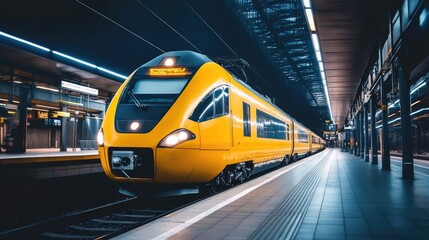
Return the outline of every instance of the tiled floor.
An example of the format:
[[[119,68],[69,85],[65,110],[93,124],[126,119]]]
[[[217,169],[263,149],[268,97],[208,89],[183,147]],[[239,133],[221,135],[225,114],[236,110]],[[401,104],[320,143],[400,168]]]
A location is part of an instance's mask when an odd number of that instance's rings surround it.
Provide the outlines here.
[[[429,239],[429,184],[428,179],[421,178],[413,181],[402,180],[400,171],[385,172],[380,170],[379,166],[373,166],[350,154],[335,150],[328,175],[320,182],[317,191],[301,226],[296,239]]]
[[[429,180],[428,175],[419,175],[415,181],[401,180],[401,170],[396,167],[391,172],[381,171],[379,166],[370,165],[362,159],[338,149],[329,149],[324,152],[308,158],[292,165],[298,165],[278,177],[197,221],[189,223],[193,213],[201,215],[201,211],[192,210],[192,206],[177,213],[119,237],[121,239],[155,238],[161,235],[158,239],[257,239],[429,239]],[[238,194],[253,185],[252,181],[221,194]],[[217,195],[207,201],[208,206],[202,209],[207,209],[221,201],[222,197]],[[172,234],[160,235],[166,232],[171,232],[171,229],[180,229]],[[283,169],[270,173],[272,175]]]

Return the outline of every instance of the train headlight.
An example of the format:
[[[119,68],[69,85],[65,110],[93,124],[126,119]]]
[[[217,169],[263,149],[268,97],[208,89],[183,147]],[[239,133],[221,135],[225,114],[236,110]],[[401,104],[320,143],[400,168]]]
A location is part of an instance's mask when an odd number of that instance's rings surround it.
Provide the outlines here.
[[[132,122],[130,125],[130,129],[133,131],[137,131],[140,127],[140,123],[136,121]]]
[[[103,129],[100,128],[100,129],[97,135],[97,142],[99,146],[104,146],[104,138]]]
[[[161,140],[159,144],[158,143],[158,147],[163,147],[170,148],[175,146],[186,141],[188,141],[194,139],[195,139],[195,134],[186,129],[178,129],[169,134]]]

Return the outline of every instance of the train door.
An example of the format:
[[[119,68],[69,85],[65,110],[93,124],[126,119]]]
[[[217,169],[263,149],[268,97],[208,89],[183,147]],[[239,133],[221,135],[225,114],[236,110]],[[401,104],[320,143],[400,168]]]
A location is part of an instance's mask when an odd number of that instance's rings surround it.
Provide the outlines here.
[[[228,85],[221,85],[206,95],[197,107],[191,117],[191,119],[199,123],[199,130],[201,142],[201,149],[222,150],[230,149],[231,145],[231,117],[229,111],[229,89]]]

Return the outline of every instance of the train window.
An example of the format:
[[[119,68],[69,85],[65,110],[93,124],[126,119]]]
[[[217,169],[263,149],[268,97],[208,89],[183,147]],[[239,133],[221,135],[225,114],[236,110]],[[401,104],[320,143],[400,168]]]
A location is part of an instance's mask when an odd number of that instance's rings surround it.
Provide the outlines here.
[[[224,108],[224,115],[229,114],[229,87],[227,86],[223,86],[223,94],[224,102],[223,100],[224,105],[223,110]]]
[[[251,136],[251,127],[250,110],[250,105],[244,102],[243,103],[243,124],[244,136]]]
[[[209,120],[218,117],[226,115],[229,113],[229,91],[227,86],[220,86],[212,91],[204,97],[202,101],[198,105],[190,117],[190,119],[197,122],[201,122]]]
[[[169,104],[174,102],[182,91],[186,85],[189,80],[185,78],[167,79],[154,79],[140,76],[132,79],[129,86],[129,90],[123,92],[122,103],[132,103],[137,101],[141,103],[165,103]],[[129,94],[132,93],[132,96]]]
[[[213,118],[214,114],[213,94],[212,92],[205,96],[205,97],[200,103],[197,107],[194,112],[190,118],[192,120],[199,122],[205,121]]]
[[[317,144],[318,143],[318,139],[314,136],[312,136],[312,142],[313,144]]]
[[[132,89],[133,94],[178,94],[181,92],[188,81],[188,79],[138,79],[135,83],[133,90]]]
[[[264,138],[278,139],[282,139],[285,140],[286,138],[286,123],[262,111],[258,110],[257,111],[256,113],[257,117],[257,137]]]
[[[298,129],[298,142],[307,143],[308,143],[308,133],[300,129]]]
[[[224,112],[223,108],[224,108],[223,100],[224,102],[223,93],[223,89],[221,88],[219,88],[214,91],[214,97],[215,115],[213,116],[217,117],[218,116],[222,116]]]

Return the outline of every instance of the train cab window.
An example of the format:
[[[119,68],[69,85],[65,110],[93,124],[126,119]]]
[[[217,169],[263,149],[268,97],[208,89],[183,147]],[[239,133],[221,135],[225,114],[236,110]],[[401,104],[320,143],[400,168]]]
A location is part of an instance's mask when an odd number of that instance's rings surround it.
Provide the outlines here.
[[[211,119],[229,114],[229,89],[227,85],[223,85],[215,89],[205,96],[195,109],[190,118],[192,120],[198,122],[203,122]]]
[[[132,79],[128,91],[124,91],[123,95],[122,102],[127,103],[138,102],[146,104],[156,103],[160,103],[171,104],[176,100],[190,79],[185,78],[176,78],[158,79],[146,77],[137,76]]]
[[[243,124],[244,136],[251,136],[251,127],[250,110],[250,105],[244,102],[243,103]]]

